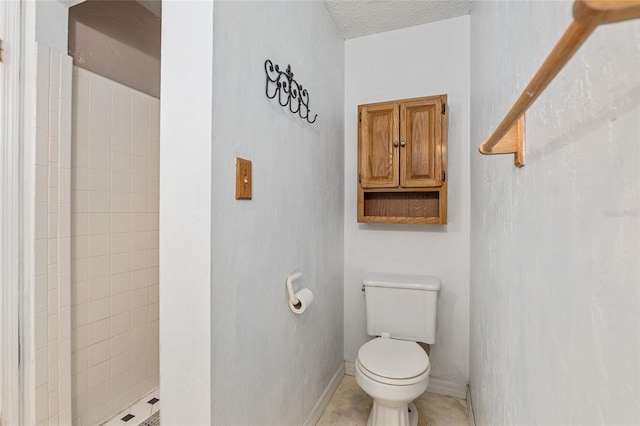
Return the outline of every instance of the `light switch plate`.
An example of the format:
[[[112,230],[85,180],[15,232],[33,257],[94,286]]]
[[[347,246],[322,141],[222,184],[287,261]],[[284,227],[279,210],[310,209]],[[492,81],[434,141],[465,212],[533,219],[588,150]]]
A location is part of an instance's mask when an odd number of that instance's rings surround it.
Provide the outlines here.
[[[236,160],[236,192],[235,196],[236,200],[248,200],[252,199],[252,161],[237,157]]]

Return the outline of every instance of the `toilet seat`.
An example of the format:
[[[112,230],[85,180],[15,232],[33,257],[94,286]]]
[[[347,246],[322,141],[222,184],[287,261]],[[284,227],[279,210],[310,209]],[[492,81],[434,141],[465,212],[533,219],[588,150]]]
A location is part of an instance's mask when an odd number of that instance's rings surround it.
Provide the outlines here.
[[[363,345],[358,352],[357,363],[363,374],[378,382],[393,385],[408,385],[417,383],[425,379],[430,374],[430,365],[428,356],[425,352],[416,342],[386,338],[376,338]]]

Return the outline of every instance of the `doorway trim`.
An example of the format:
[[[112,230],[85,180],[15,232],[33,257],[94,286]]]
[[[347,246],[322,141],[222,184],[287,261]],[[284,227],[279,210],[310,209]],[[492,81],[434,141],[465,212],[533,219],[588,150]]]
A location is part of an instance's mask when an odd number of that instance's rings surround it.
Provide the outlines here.
[[[0,283],[0,345],[3,349],[0,353],[0,393],[0,424],[20,424],[20,402],[19,397],[21,393],[19,367],[20,354],[19,331],[20,245],[20,228],[21,224],[20,205],[20,128],[19,124],[20,110],[20,82],[19,77],[21,4],[17,2],[1,2],[0,7],[0,26],[5,29],[0,35],[2,62],[0,62],[0,138],[3,142],[0,147]]]
[[[25,356],[29,357],[33,333],[31,316],[32,294],[28,290],[31,285],[32,256],[27,255],[33,251],[30,237],[33,233],[33,203],[29,197],[33,192],[34,178],[30,160],[33,155],[33,135],[28,132],[26,124],[32,116],[28,109],[33,105],[26,84],[32,76],[34,60],[30,55],[33,51],[27,42],[27,35],[34,25],[34,6],[24,1],[0,2],[0,24],[4,31],[0,35],[2,39],[2,60],[0,67],[0,137],[3,142],[0,146],[0,283],[0,347],[0,378],[0,424],[27,424],[33,420],[33,394],[27,384],[33,379],[33,370]]]

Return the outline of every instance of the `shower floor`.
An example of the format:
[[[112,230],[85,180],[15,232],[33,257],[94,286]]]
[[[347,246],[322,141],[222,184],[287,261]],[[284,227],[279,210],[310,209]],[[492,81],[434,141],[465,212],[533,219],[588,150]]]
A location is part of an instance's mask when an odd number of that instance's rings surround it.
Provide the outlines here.
[[[116,425],[121,426],[160,426],[160,396],[159,391],[157,388],[156,390],[146,395],[133,405],[125,410],[124,410],[107,422],[102,425],[104,426],[112,426]]]

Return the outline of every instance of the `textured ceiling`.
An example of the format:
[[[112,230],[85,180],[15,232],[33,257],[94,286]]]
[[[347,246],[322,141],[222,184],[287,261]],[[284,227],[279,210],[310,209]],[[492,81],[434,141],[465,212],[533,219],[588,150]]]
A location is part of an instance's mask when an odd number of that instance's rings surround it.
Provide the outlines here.
[[[325,0],[325,4],[343,37],[349,39],[392,30],[404,28],[469,14],[471,7],[470,0]]]

